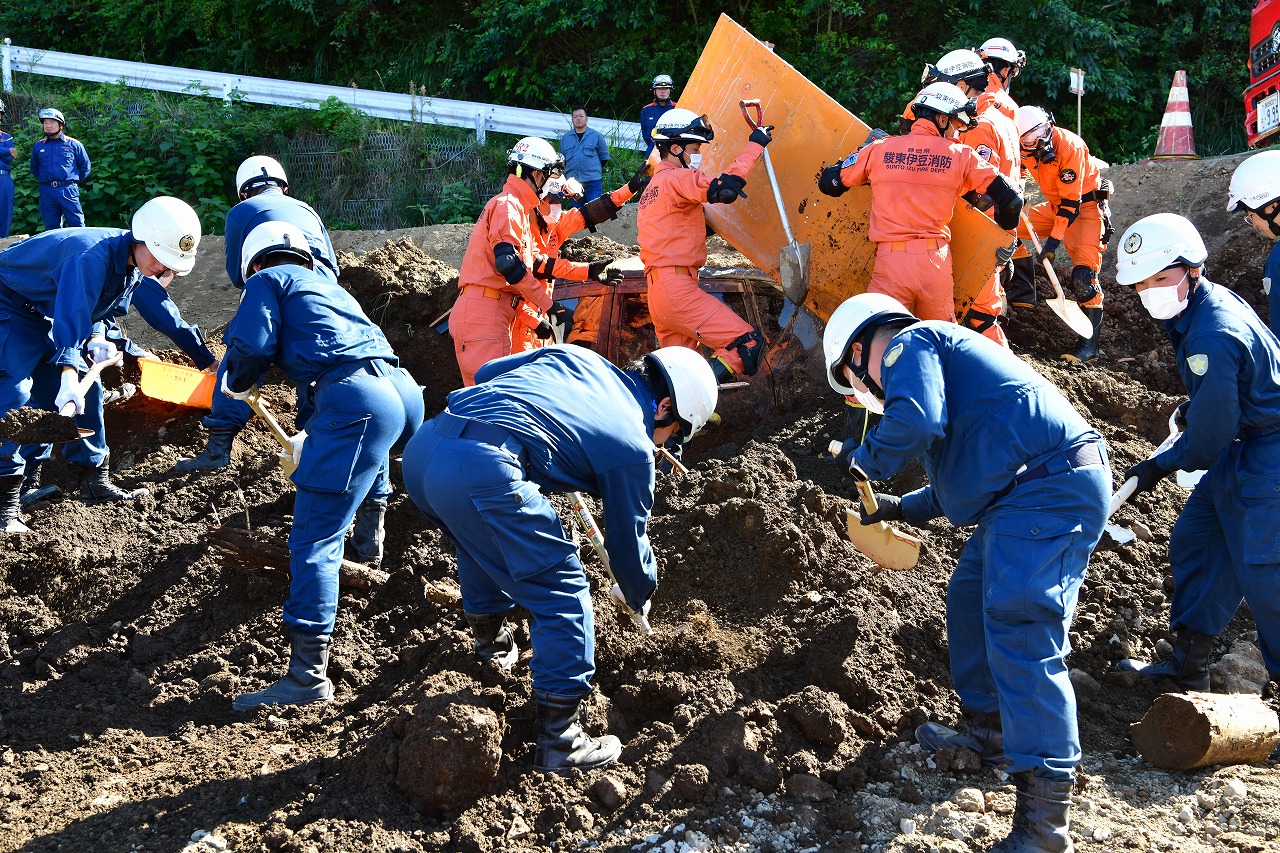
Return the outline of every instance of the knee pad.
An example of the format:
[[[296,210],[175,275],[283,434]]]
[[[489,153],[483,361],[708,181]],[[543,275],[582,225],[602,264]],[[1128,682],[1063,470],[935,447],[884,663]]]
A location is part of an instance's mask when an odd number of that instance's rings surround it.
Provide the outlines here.
[[[726,348],[735,350],[742,361],[744,366],[743,370],[745,375],[752,376],[757,372],[765,351],[765,338],[759,331],[754,329],[750,332],[743,334],[728,344]]]
[[[1085,303],[1095,299],[1101,292],[1097,282],[1098,272],[1084,266],[1077,266],[1073,268],[1071,281],[1083,298],[1079,302]]]

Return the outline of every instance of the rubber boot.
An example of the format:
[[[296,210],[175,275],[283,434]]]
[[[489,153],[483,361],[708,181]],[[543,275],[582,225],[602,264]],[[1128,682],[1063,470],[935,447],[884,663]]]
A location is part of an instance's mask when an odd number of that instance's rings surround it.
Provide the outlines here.
[[[621,755],[622,746],[618,738],[611,735],[593,738],[586,734],[579,721],[581,704],[588,694],[577,696],[558,695],[535,689],[534,694],[537,711],[538,731],[534,762],[535,769],[544,771],[587,770],[611,764]]]
[[[358,506],[354,519],[352,534],[346,543],[348,558],[374,568],[379,567],[384,555],[386,500],[367,498]]]
[[[503,670],[510,670],[517,661],[519,654],[512,627],[507,622],[505,613],[493,614],[477,614],[464,612],[464,616],[471,630],[473,637],[473,650],[483,660],[496,662]]]
[[[109,478],[109,457],[105,457],[97,468],[78,464],[80,471],[80,499],[84,504],[93,505],[105,503],[132,500],[149,494],[148,488],[140,488],[129,491],[121,489],[113,484]]]
[[[986,765],[1000,766],[1008,763],[1003,748],[1003,739],[999,711],[995,712],[974,714],[969,731],[962,732],[938,723],[925,723],[917,728],[915,734],[918,743],[929,752],[935,753],[941,748],[954,749],[967,749],[977,753]]]
[[[1074,353],[1061,355],[1062,359],[1073,362],[1086,363],[1096,360],[1099,355],[1100,330],[1103,314],[1103,308],[1090,308],[1086,307],[1081,309],[1092,324],[1093,330],[1092,336],[1081,344],[1080,348]]]
[[[331,702],[333,698],[333,686],[326,674],[329,654],[332,643],[331,635],[307,635],[295,632],[291,636],[291,652],[287,673],[283,678],[262,690],[238,696],[233,700],[232,707],[235,712],[246,712],[262,705],[299,705],[320,702]]]
[[[1007,303],[1012,308],[1032,308],[1036,305],[1035,266],[1034,259],[1028,256],[1012,259],[1013,273],[1011,278],[1005,286]]]
[[[63,491],[57,485],[51,484],[41,486],[41,470],[42,462],[28,464],[23,476],[20,497],[21,506],[25,508],[41,500],[61,497]]]
[[[232,444],[239,430],[224,428],[214,428],[210,430],[208,443],[204,451],[195,457],[179,459],[174,467],[176,471],[184,473],[204,469],[217,469],[225,467],[229,464]]]
[[[864,440],[869,427],[869,411],[865,406],[846,400],[844,430],[843,436],[845,441],[855,440],[860,446]]]
[[[1047,778],[1034,775],[1031,770],[1012,774],[1016,789],[1016,799],[1012,831],[1003,841],[990,849],[989,853],[1073,853],[1074,847],[1068,831],[1068,824],[1073,780]]]
[[[717,385],[721,385],[735,381],[736,373],[719,358],[714,357],[709,360]]]
[[[1157,664],[1135,659],[1123,659],[1115,666],[1118,671],[1136,672],[1144,678],[1154,680],[1169,679],[1185,690],[1207,692],[1211,688],[1208,661],[1213,644],[1214,637],[1180,630],[1175,639],[1173,656],[1169,659]]]
[[[23,480],[23,474],[16,473],[0,476],[0,522],[3,526],[2,533],[15,535],[29,533],[30,529],[24,523],[21,515],[20,492]]]

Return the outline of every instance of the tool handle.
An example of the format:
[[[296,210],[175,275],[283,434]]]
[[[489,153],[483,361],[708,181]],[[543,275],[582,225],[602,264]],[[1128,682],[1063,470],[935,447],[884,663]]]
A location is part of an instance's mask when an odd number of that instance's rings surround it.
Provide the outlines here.
[[[744,118],[753,130],[760,126],[763,122],[763,113],[760,99],[750,99],[748,100],[740,100],[739,104]],[[749,109],[754,107],[756,114],[754,119],[750,116]]]
[[[1056,298],[1065,305],[1066,297],[1052,263],[1046,258],[1041,262],[1055,291]],[[1027,214],[1023,211],[1020,215],[1027,229],[1031,241],[1037,255],[1041,253],[1042,245]]]
[[[292,447],[290,436],[286,433],[272,414],[265,401],[261,399],[259,386],[255,386],[245,401],[249,404],[254,413],[264,421],[282,448],[292,454]]]
[[[763,152],[763,159],[766,171],[779,213],[785,236],[788,244],[794,244],[796,241],[791,228],[780,189],[767,147],[766,147]],[[740,100],[740,108],[744,117],[748,124],[753,130],[763,124],[763,109],[759,99]],[[754,107],[755,113],[755,119],[751,117],[749,109]]]
[[[575,490],[570,496],[574,513],[596,552],[611,586],[620,586],[612,572],[610,563],[603,536],[581,493]],[[649,635],[654,633],[648,619],[644,614],[634,610],[623,600],[613,597],[625,611],[626,610],[632,621],[644,634]]]
[[[863,504],[869,514],[875,513],[878,509],[878,504],[869,479],[860,467],[854,466],[852,473]],[[837,457],[841,451],[843,446],[842,442],[833,439],[829,442],[828,451],[833,457]]]
[[[683,474],[687,474],[689,470],[678,458],[664,447],[656,447],[656,453],[669,461],[675,470]]]
[[[89,368],[83,378],[78,381],[77,388],[78,395],[82,398],[86,395],[95,382],[99,380],[100,374],[108,367],[120,364],[124,356],[123,352],[118,352],[111,357],[102,361],[93,363]],[[65,416],[73,416],[75,412],[75,401],[71,400],[60,408],[59,414]]]
[[[1133,495],[1136,490],[1138,481],[1136,477],[1130,477],[1116,492],[1112,498],[1108,514],[1108,518],[1114,515],[1119,508]]]

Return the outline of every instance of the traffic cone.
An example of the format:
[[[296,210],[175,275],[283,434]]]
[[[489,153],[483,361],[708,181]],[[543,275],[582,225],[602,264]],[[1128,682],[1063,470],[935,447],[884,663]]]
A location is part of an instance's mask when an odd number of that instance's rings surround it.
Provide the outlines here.
[[[1195,150],[1185,71],[1179,69],[1175,74],[1162,122],[1154,158],[1173,158],[1198,159]]]

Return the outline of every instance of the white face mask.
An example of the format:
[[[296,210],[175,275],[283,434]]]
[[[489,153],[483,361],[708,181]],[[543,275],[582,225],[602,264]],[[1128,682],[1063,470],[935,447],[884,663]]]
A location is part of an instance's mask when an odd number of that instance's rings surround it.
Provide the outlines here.
[[[868,390],[860,390],[855,383],[852,372],[847,365],[844,368],[845,378],[853,392],[853,396],[869,411],[876,414],[883,414],[884,410],[884,404],[882,400],[877,397]]]
[[[549,211],[545,218],[549,225],[555,225],[558,221],[563,211],[562,207],[559,201],[552,201]]]
[[[702,156],[701,152],[696,154],[690,154],[688,158],[688,168],[694,169],[696,170],[700,168],[702,160]]]
[[[1148,288],[1138,294],[1143,305],[1153,318],[1159,320],[1169,320],[1181,313],[1188,305],[1188,298],[1179,299],[1177,293],[1182,282],[1188,277],[1184,275],[1183,279],[1173,285]]]

